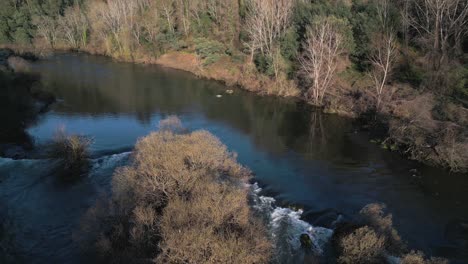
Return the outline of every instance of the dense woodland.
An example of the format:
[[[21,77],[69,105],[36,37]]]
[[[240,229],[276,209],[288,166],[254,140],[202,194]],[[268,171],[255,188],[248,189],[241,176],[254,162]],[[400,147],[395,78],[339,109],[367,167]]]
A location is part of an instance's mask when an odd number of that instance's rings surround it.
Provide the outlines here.
[[[459,171],[468,169],[468,110],[468,5],[467,0],[218,0],[4,0],[0,12],[0,42],[5,45],[43,49],[72,49],[107,55],[123,60],[143,62],[155,62],[167,55],[173,55],[172,66],[194,64],[189,70],[203,76],[225,81],[260,93],[299,97],[330,112],[366,117],[372,126],[384,127],[386,132],[381,142],[383,147],[403,152],[411,158]]]

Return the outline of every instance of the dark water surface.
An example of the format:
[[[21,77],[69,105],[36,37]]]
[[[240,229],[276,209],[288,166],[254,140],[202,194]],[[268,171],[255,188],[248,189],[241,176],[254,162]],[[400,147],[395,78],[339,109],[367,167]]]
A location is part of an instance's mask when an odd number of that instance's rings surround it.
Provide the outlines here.
[[[295,205],[304,208],[303,219],[314,225],[321,226],[321,219],[330,215],[350,216],[368,203],[381,202],[387,204],[389,212],[393,214],[395,226],[411,248],[423,250],[426,254],[448,257],[456,262],[465,263],[468,259],[468,176],[452,174],[405,160],[396,154],[385,151],[370,143],[368,137],[357,130],[349,119],[322,114],[301,103],[290,100],[257,96],[237,89],[231,96],[225,93],[227,87],[214,81],[200,80],[190,74],[160,67],[118,63],[103,57],[75,54],[63,54],[32,64],[32,71],[40,73],[45,89],[55,95],[59,100],[48,113],[43,114],[27,131],[37,146],[49,141],[58,127],[64,126],[68,132],[91,136],[95,140],[92,146],[93,170],[88,178],[73,184],[60,183],[50,176],[50,168],[46,160],[20,160],[0,159],[0,204],[12,250],[27,263],[76,263],[84,260],[72,238],[84,212],[107,187],[115,167],[124,164],[137,139],[157,129],[158,121],[170,115],[177,115],[189,129],[205,129],[216,135],[233,151],[237,152],[239,161],[252,169],[265,195],[274,197],[280,205]],[[409,171],[416,168],[418,174]]]

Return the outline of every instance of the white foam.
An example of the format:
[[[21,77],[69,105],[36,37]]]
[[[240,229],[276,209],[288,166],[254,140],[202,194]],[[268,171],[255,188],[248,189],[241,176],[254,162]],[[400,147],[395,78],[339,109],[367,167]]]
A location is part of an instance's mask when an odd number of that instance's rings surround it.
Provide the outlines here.
[[[270,235],[275,242],[277,248],[277,252],[288,252],[288,254],[293,254],[301,249],[300,235],[304,234],[308,234],[313,244],[313,249],[315,254],[321,255],[327,243],[333,234],[333,230],[321,227],[315,227],[306,222],[301,220],[302,210],[294,210],[289,208],[277,207],[274,198],[259,195],[262,189],[255,183],[250,186],[251,190],[251,194],[254,202],[253,206],[260,214],[264,215],[268,218]]]
[[[113,169],[118,166],[123,164],[124,161],[128,159],[128,158],[131,154],[131,152],[124,152],[122,153],[105,156],[95,159],[92,160],[92,166],[90,176],[97,171],[99,171],[109,169]]]
[[[294,251],[299,250],[301,246],[300,237],[303,234],[308,234],[313,244],[313,250],[318,254],[322,254],[325,246],[333,234],[333,230],[321,227],[315,227],[300,219],[303,212],[300,210],[297,211],[287,208],[276,207],[271,216],[271,222],[273,234],[277,234],[277,232],[286,231],[285,237],[288,239],[288,243]],[[285,229],[281,226],[286,225]]]

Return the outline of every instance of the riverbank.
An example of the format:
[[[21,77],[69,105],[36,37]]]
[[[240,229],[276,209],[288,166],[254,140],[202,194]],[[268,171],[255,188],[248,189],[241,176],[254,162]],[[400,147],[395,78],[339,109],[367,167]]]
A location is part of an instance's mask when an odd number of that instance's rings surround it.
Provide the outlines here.
[[[392,151],[397,151],[409,158],[434,166],[443,167],[456,172],[468,172],[468,155],[465,150],[468,146],[468,109],[447,100],[436,101],[436,95],[429,92],[421,92],[404,84],[393,84],[393,98],[391,103],[386,104],[379,113],[374,110],[371,96],[368,90],[370,80],[349,69],[343,71],[338,78],[337,87],[332,93],[329,100],[320,108],[325,112],[356,119],[362,124],[362,128],[370,132],[375,138],[373,142],[380,144],[382,148]],[[216,61],[207,65],[194,51],[172,51],[155,58],[144,56],[124,61],[149,64],[156,64],[171,68],[189,72],[203,78],[220,81],[229,86],[234,86],[261,95],[291,97],[310,103],[304,96],[304,93],[295,80],[290,80],[283,78],[271,78],[257,72],[254,65],[242,60],[237,62],[228,56],[223,56]],[[117,56],[115,59],[122,60]]]
[[[360,74],[351,69],[342,69],[335,86],[326,102],[321,108],[324,112],[352,118],[357,120],[363,130],[367,131],[374,137],[373,142],[390,151],[396,151],[408,158],[433,166],[446,168],[455,172],[468,172],[468,154],[465,150],[468,146],[468,109],[447,99],[441,98],[427,91],[418,91],[407,84],[397,83],[392,84],[392,99],[377,113],[373,107],[373,101],[368,77]],[[107,56],[119,61],[142,64],[155,64],[192,73],[199,77],[219,81],[229,86],[234,86],[261,95],[288,97],[293,97],[308,103],[296,79],[291,80],[283,76],[272,78],[258,72],[253,64],[248,62],[246,57],[242,55],[234,56],[222,55],[207,63],[207,58],[203,59],[197,52],[196,47],[168,51],[158,56],[153,55],[147,52],[136,52],[130,56],[123,56],[115,54],[110,54],[104,50],[88,46],[77,51],[91,54]],[[71,52],[67,47],[57,47],[53,50],[46,48],[8,46],[19,53],[34,54],[41,56],[47,56],[55,51],[64,52]]]

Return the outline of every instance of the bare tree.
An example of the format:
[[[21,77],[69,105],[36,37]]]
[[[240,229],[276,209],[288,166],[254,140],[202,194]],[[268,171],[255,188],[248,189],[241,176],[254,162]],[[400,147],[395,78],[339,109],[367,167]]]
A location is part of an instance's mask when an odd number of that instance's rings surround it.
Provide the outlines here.
[[[252,62],[254,54],[257,50],[260,50],[262,54],[272,54],[274,47],[274,42],[282,35],[289,25],[294,4],[294,0],[251,0],[248,4],[249,10],[246,22],[246,30],[248,33],[251,41],[247,44],[250,49]]]
[[[193,0],[174,0],[176,4],[176,8],[177,20],[180,28],[182,28],[185,36],[188,36],[190,32],[191,28],[190,17],[190,10],[191,4]]]
[[[53,48],[57,41],[58,37],[58,24],[56,20],[51,16],[48,16],[44,14],[40,14],[40,15],[33,16],[32,23],[36,26],[38,35],[40,36]]]
[[[461,42],[463,38],[468,32],[468,4],[466,0],[412,0],[412,4],[410,12],[408,12],[407,21],[429,45],[439,61],[434,61],[434,67],[439,67],[442,60],[448,56],[451,40],[455,47],[461,47]]]
[[[370,61],[373,67],[369,74],[372,78],[374,82],[376,103],[375,104],[377,111],[381,110],[382,101],[387,92],[386,85],[394,67],[397,52],[397,44],[390,15],[390,0],[376,0],[377,17],[379,22],[379,32],[375,34],[372,40],[372,50],[370,56]]]
[[[165,18],[169,32],[174,33],[175,31],[175,10],[174,5],[172,1],[166,1],[162,0],[160,4],[162,11],[164,19]]]
[[[391,32],[381,34],[377,34],[374,38],[373,45],[374,49],[371,55],[370,61],[372,62],[373,68],[370,73],[371,76],[374,82],[376,102],[376,108],[378,112],[381,108],[382,100],[386,92],[386,85],[388,80],[392,73],[397,53],[397,45],[395,35]]]
[[[145,0],[108,0],[106,4],[99,3],[94,9],[95,15],[95,20],[102,22],[103,26],[101,34],[106,38],[109,34],[117,45],[117,49],[121,52],[125,49],[131,48],[134,39],[138,43],[139,39],[136,39],[139,33],[134,31],[139,30],[137,22],[137,18],[140,10],[147,1]]]
[[[84,13],[79,5],[78,5],[67,8],[65,11],[63,16],[59,16],[58,21],[60,32],[62,36],[67,43],[74,48],[78,48],[87,44],[87,37],[89,28],[89,24],[87,19]]]
[[[237,0],[227,0],[223,1],[215,0],[199,0],[201,3],[201,8],[203,8],[212,19],[217,29],[214,33],[215,33],[216,37],[220,38],[222,42],[229,42],[235,46],[238,46],[238,39],[240,31],[240,21],[239,10],[241,1]]]
[[[137,23],[142,29],[143,32],[142,37],[144,40],[150,43],[156,41],[158,35],[161,31],[161,22],[164,18],[163,17],[163,7],[159,6],[153,2],[150,2],[147,7],[143,11]]]
[[[324,17],[320,18],[308,28],[306,41],[304,45],[304,52],[302,56],[299,60],[301,65],[302,70],[311,82],[310,86],[306,94],[306,98],[316,105],[322,105],[325,94],[333,84],[338,63],[339,58],[346,50],[343,44],[344,40],[339,28],[332,17]]]

